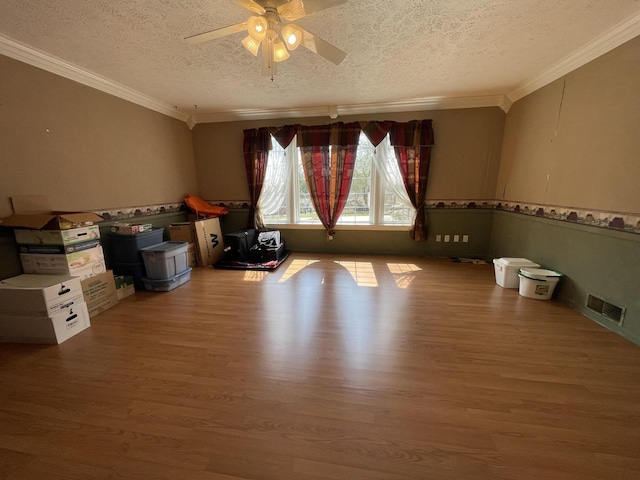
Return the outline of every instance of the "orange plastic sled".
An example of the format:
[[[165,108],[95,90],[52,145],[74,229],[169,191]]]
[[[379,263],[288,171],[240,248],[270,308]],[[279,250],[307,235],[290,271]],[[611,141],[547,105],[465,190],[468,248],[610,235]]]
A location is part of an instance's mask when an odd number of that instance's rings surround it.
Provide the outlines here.
[[[187,194],[185,197],[185,204],[200,217],[215,218],[224,215],[228,213],[227,209],[223,207],[211,205],[203,199],[199,197],[193,195]]]

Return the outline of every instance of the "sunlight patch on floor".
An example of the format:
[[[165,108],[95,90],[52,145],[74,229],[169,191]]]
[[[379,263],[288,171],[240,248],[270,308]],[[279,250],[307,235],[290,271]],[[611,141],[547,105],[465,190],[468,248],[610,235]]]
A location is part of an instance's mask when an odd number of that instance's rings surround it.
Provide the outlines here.
[[[412,282],[416,277],[415,272],[423,270],[415,264],[407,263],[387,263],[387,267],[394,278],[394,280],[398,288],[405,289],[409,287]]]
[[[378,282],[373,267],[372,263],[368,262],[352,261],[334,261],[334,263],[338,264],[345,268],[351,275],[358,286],[371,287],[378,287]]]
[[[243,281],[258,282],[264,280],[269,272],[265,271],[255,271],[247,270],[246,272],[245,270]]]
[[[300,271],[306,267],[315,263],[319,262],[321,260],[305,259],[295,259],[290,263],[285,272],[282,276],[279,281],[280,283],[285,282],[290,278]]]

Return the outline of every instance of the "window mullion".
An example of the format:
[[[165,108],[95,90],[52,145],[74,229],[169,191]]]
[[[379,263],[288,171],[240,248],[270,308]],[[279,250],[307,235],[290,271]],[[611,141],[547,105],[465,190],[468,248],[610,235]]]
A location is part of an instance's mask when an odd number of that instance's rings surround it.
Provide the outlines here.
[[[294,224],[299,223],[300,219],[299,214],[299,191],[298,187],[299,183],[299,168],[298,164],[300,160],[297,147],[290,149],[291,159],[291,176],[289,198],[288,219],[290,223]]]
[[[379,185],[378,176],[375,167],[375,165],[372,161],[371,170],[370,197],[369,201],[370,209],[370,219],[369,223],[375,225],[378,223],[379,217],[379,208],[378,201]]]

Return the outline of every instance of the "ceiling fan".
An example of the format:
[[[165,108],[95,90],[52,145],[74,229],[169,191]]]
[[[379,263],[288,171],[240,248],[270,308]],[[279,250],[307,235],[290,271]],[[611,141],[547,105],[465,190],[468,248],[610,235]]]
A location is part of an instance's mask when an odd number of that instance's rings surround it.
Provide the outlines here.
[[[234,0],[236,3],[254,13],[247,21],[184,38],[187,42],[195,44],[212,40],[244,31],[249,35],[241,42],[254,56],[258,56],[258,51],[262,46],[262,74],[273,77],[277,72],[277,63],[290,57],[289,52],[301,45],[337,65],[345,59],[347,53],[313,34],[290,22],[297,20],[315,12],[348,2],[345,0]]]

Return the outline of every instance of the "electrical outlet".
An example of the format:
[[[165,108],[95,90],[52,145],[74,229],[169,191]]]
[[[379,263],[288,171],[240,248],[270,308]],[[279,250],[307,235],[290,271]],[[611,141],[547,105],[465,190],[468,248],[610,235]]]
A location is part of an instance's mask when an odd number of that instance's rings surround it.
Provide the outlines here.
[[[463,235],[462,239],[463,243],[468,243],[469,241],[469,235]]]
[[[444,242],[450,242],[450,235],[444,235]]]
[[[458,235],[454,235],[453,238],[453,242],[457,242],[456,243],[460,241],[460,236]]]
[[[442,236],[440,235],[436,235],[436,242],[441,242],[442,240]]]

